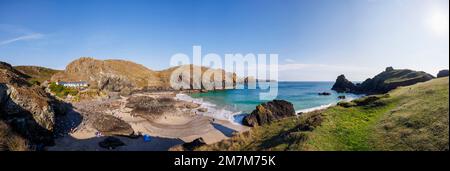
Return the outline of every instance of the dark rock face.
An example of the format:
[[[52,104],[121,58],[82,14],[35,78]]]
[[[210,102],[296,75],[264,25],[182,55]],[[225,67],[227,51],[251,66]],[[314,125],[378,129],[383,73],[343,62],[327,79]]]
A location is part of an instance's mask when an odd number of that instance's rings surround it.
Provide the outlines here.
[[[328,92],[320,92],[322,93],[318,93],[318,95],[323,96],[328,96],[332,94]]]
[[[393,69],[392,67],[388,67],[385,71],[379,74],[372,78],[367,79],[362,84],[355,85],[347,80],[345,78],[342,74],[337,78],[336,82],[333,86],[332,90],[339,92],[347,92],[361,94],[380,94],[385,93],[400,86],[407,86],[422,82],[428,81],[434,78],[433,76],[424,72],[420,71],[416,71],[404,69]]]
[[[100,90],[105,90],[114,92],[131,91],[132,87],[136,87],[127,79],[119,76],[113,75],[108,75],[104,74],[104,76],[99,79],[98,82],[98,86]]]
[[[289,102],[284,100],[274,100],[269,102],[258,105],[254,111],[249,115],[244,118],[243,123],[246,125],[251,126],[255,126],[267,124],[280,119],[291,116],[295,116],[295,111],[292,103]]]
[[[394,68],[392,67],[388,67],[384,70],[387,72],[394,71]]]
[[[0,62],[0,119],[5,121],[9,125],[10,125],[15,132],[17,132],[28,140],[33,144],[44,144],[49,145],[53,144],[53,132],[55,125],[55,118],[57,114],[63,114],[64,111],[61,111],[58,107],[57,101],[49,95],[41,88],[37,86],[34,86],[27,82],[23,75],[8,64],[6,63]]]
[[[439,73],[437,75],[438,78],[444,77],[448,77],[449,75],[449,70],[443,70],[439,71]]]
[[[196,139],[191,142],[186,143],[182,144],[183,150],[190,151],[194,150],[194,149],[203,145],[206,145],[205,141],[201,138],[197,138],[199,139]]]
[[[357,90],[357,85],[356,87],[353,83],[346,79],[344,75],[339,75],[341,76],[338,76],[335,83],[332,88],[332,90],[333,90],[340,93],[347,92],[352,92],[356,90]]]
[[[118,147],[123,146],[126,144],[124,143],[119,139],[114,137],[108,137],[103,140],[104,141],[99,142],[99,146],[106,149],[114,149]]]

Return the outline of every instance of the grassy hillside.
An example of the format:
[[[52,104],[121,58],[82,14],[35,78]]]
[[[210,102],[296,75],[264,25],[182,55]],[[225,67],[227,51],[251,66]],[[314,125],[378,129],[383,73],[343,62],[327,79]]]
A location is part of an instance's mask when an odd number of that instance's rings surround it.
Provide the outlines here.
[[[14,68],[17,70],[30,77],[30,78],[27,79],[31,82],[37,82],[41,83],[47,80],[50,80],[53,75],[61,72],[63,72],[59,70],[55,70],[43,67],[33,66],[15,66]]]
[[[299,117],[287,118],[269,125],[254,128],[249,132],[243,133],[235,136],[230,139],[211,145],[201,147],[197,150],[357,150],[361,151],[380,150],[448,150],[449,146],[449,94],[449,78],[445,77],[405,87],[398,88],[384,95],[370,96],[347,103],[343,103],[325,110],[305,114]]]

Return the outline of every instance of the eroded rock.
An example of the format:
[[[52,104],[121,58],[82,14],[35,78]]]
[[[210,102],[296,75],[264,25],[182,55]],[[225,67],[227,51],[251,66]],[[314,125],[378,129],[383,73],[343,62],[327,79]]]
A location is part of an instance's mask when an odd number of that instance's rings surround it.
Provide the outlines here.
[[[267,124],[280,119],[291,116],[295,116],[295,111],[292,103],[289,102],[284,100],[274,100],[269,102],[258,105],[254,111],[249,115],[244,118],[243,123],[246,125],[251,126],[255,126]]]

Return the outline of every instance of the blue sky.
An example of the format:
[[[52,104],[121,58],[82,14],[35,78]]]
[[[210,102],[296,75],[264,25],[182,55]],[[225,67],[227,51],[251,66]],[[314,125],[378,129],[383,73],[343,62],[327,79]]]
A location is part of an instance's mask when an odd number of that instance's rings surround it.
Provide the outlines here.
[[[36,65],[62,69],[71,61],[83,56],[88,56],[100,59],[124,59],[136,62],[155,70],[168,68],[171,55],[178,53],[192,54],[192,45],[201,45],[203,54],[214,53],[222,55],[226,53],[279,53],[280,80],[306,80],[310,81],[333,80],[340,74],[345,74],[352,80],[363,80],[378,73],[388,66],[421,70],[434,74],[439,70],[449,67],[449,8],[449,0],[254,0],[145,0],[65,0],[0,0],[0,61],[5,61],[15,65]]]

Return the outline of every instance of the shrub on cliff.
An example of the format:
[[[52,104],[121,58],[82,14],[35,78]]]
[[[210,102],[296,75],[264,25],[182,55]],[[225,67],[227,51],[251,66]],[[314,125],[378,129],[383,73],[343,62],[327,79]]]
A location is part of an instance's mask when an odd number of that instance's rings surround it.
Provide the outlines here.
[[[72,88],[68,88],[61,85],[58,85],[54,82],[52,82],[49,86],[50,91],[56,95],[57,96],[63,98],[69,95],[74,96],[76,96],[78,94],[78,90]]]

